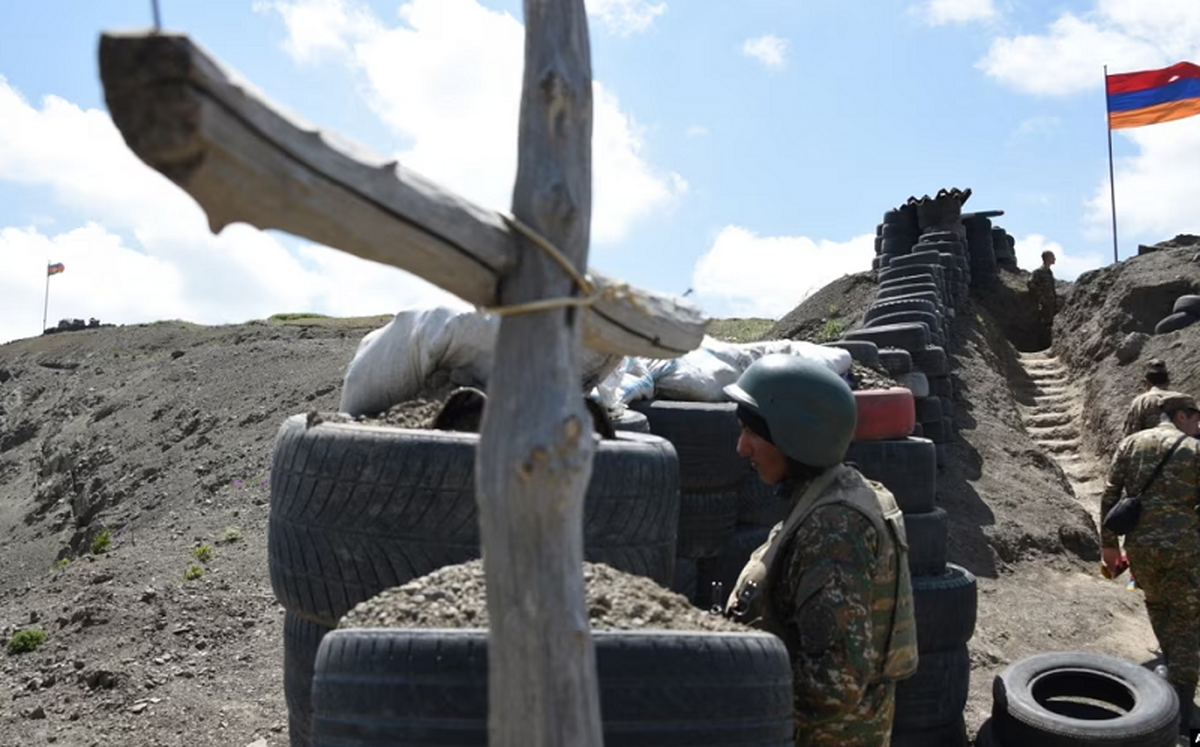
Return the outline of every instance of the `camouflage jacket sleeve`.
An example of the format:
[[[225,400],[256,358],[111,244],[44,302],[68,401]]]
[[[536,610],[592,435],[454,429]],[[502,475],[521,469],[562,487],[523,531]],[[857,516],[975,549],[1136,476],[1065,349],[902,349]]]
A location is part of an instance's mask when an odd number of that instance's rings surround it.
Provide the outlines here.
[[[1139,430],[1139,425],[1142,419],[1141,413],[1143,400],[1142,394],[1133,399],[1126,416],[1122,432],[1122,437],[1126,437]]]
[[[1105,490],[1102,496],[1100,510],[1101,532],[1101,547],[1106,548],[1119,548],[1120,544],[1117,535],[1103,527],[1103,519],[1116,504],[1124,494],[1130,478],[1130,451],[1131,439],[1127,437],[1119,445],[1110,464],[1106,480]]]
[[[879,665],[872,643],[871,613],[874,601],[874,576],[878,539],[871,523],[854,509],[834,504],[818,509],[800,526],[785,552],[776,605],[780,620],[789,627],[797,644],[793,656],[795,709],[813,722],[840,717],[851,711],[860,701]]]

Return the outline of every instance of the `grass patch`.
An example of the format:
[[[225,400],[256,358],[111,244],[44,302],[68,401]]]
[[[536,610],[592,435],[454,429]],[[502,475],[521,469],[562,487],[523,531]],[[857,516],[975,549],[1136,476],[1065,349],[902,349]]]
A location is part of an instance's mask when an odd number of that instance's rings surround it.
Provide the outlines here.
[[[204,574],[204,569],[196,564],[190,564],[183,573],[183,577],[185,581],[192,581],[201,578]]]
[[[291,313],[287,314],[275,314],[268,318],[267,323],[272,324],[342,328],[381,327],[394,319],[394,314],[387,314],[372,316],[348,317],[331,317],[326,315],[311,313]]]
[[[218,544],[230,544],[241,540],[243,536],[242,532],[238,527],[230,526],[231,527],[226,527],[220,539],[217,540]]]
[[[831,342],[840,339],[846,328],[846,324],[842,321],[837,319],[828,319],[818,331],[816,335],[816,341],[820,343]]]
[[[91,554],[96,555],[106,553],[110,547],[111,541],[111,532],[107,529],[103,529],[93,537],[89,547]]]
[[[11,655],[31,652],[37,649],[46,639],[47,635],[45,631],[39,628],[31,628],[19,630],[12,636],[8,643],[7,652]]]
[[[212,558],[213,552],[212,546],[206,543],[204,543],[192,550],[192,556],[202,563],[206,563]]]
[[[313,319],[328,319],[328,315],[316,313],[309,313],[286,313],[274,314],[268,318],[268,322],[283,322]]]
[[[71,563],[70,558],[65,557],[57,560],[52,566],[53,570],[57,571],[65,568]]]
[[[772,319],[760,318],[728,318],[710,320],[707,331],[710,336],[725,341],[735,343],[743,343],[760,341],[776,322]]]

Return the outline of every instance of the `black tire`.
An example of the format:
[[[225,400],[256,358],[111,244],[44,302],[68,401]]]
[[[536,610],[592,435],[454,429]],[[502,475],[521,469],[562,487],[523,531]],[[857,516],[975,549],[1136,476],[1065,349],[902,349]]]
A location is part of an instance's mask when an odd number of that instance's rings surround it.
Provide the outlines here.
[[[306,415],[286,419],[279,432],[272,466],[268,553],[271,584],[283,608],[331,628],[354,604],[444,566],[479,558],[480,550],[473,470],[478,435],[330,423],[306,427]],[[619,438],[598,443],[584,508],[585,558],[667,584],[671,581],[679,512],[678,468],[673,449],[665,440],[649,435],[623,432]]]
[[[903,349],[911,352],[928,346],[930,342],[930,331],[926,325],[914,323],[905,323],[852,330],[844,335],[845,339],[873,341],[878,347],[893,347]]]
[[[944,412],[941,398],[934,396],[929,396],[915,401],[916,418],[918,422],[927,422],[939,420],[944,417]]]
[[[905,388],[909,389],[915,400],[926,398],[930,395],[928,380],[925,374],[915,370],[907,374],[901,374],[895,377],[898,385]]]
[[[939,575],[916,575],[912,580],[914,607],[917,625],[918,650],[923,657],[927,652],[952,650],[965,645],[973,635],[977,619],[977,582],[974,576],[966,569],[952,563],[946,563],[944,572]],[[909,519],[906,515],[906,528]]]
[[[1166,334],[1183,329],[1195,323],[1198,319],[1190,314],[1185,312],[1174,313],[1164,318],[1157,323],[1154,329],[1156,335]]]
[[[889,235],[885,234],[880,241],[880,254],[884,257],[891,257],[906,256],[912,244],[912,238],[898,235]]]
[[[938,311],[937,305],[932,301],[924,299],[902,298],[904,299],[877,300],[868,308],[864,315],[864,321],[869,321],[878,317],[894,313],[912,311],[919,311],[937,315]]]
[[[944,280],[941,265],[918,264],[898,267],[891,267],[881,272],[879,277],[880,281],[885,281],[908,278],[931,278],[938,284],[940,288],[944,288]]]
[[[738,489],[706,493],[680,492],[679,501],[678,533],[676,552],[677,557],[695,559],[712,557],[719,553],[723,545],[736,526],[739,502]]]
[[[912,354],[905,350],[897,348],[881,348],[879,352],[880,365],[889,375],[893,376],[904,374],[911,372],[913,367],[912,360]]]
[[[904,439],[852,443],[847,451],[846,462],[855,464],[866,478],[880,482],[892,492],[901,510],[907,513],[922,513],[932,511],[934,507],[937,475],[934,443],[924,438],[911,437]]]
[[[312,712],[311,689],[316,656],[321,640],[332,628],[309,621],[290,612],[285,612],[283,634],[284,655],[283,670],[285,699],[289,714],[289,742],[291,747],[310,747],[312,738],[311,717]]]
[[[893,732],[890,743],[890,747],[969,747],[969,742],[964,721],[961,716],[955,722],[946,725],[926,730]]]
[[[738,494],[738,502],[737,523],[743,526],[770,528],[785,518],[789,502],[787,498],[779,495],[776,486],[764,484],[756,472],[750,471],[744,480]]]
[[[712,602],[713,582],[720,582],[722,591],[722,603],[733,589],[740,574],[752,553],[766,542],[770,529],[766,527],[750,527],[746,526],[737,528],[730,536],[717,557],[700,560],[697,564],[698,569],[697,600],[698,607],[707,608]]]
[[[927,376],[930,386],[931,395],[939,397],[946,401],[953,398],[953,383],[949,376]]]
[[[899,267],[915,265],[928,265],[935,266],[941,264],[941,256],[938,251],[934,250],[931,251],[924,247],[919,252],[916,246],[910,253],[902,257],[897,257],[891,264],[892,267]]]
[[[630,406],[648,418],[651,433],[671,441],[679,458],[679,482],[681,491],[701,493],[736,489],[746,469],[746,460],[737,454],[737,443],[741,430],[734,403],[681,402],[662,400],[633,402]]]
[[[618,418],[612,420],[613,430],[641,433],[650,433],[648,420],[644,414],[630,409],[626,408]]]
[[[1200,295],[1183,295],[1176,300],[1173,306],[1173,313],[1186,313],[1194,317],[1200,318]]]
[[[683,595],[691,602],[696,604],[697,588],[697,566],[696,561],[688,558],[676,558],[674,577],[670,586],[671,590]]]
[[[911,283],[880,287],[875,301],[880,302],[907,298],[928,300],[937,306],[941,306],[942,301],[935,284],[931,283]]]
[[[931,346],[923,350],[919,351],[913,355],[913,363],[915,367],[927,375],[936,376],[943,376],[947,374],[948,364],[945,350],[941,347]]]
[[[939,507],[923,513],[906,513],[904,517],[907,538],[909,546],[908,561],[910,572],[914,577],[931,576],[940,577],[946,570],[948,528],[946,512]],[[926,650],[919,646],[918,651]]]
[[[957,233],[950,231],[935,231],[922,234],[919,238],[919,243],[924,244],[948,244],[957,245],[963,240]]]
[[[908,323],[918,323],[923,324],[929,329],[931,336],[931,342],[938,340],[942,335],[942,327],[939,315],[933,313],[918,311],[904,311],[891,313],[876,317],[864,324],[868,327],[874,327]]]
[[[824,344],[825,346],[841,348],[849,352],[853,360],[871,368],[875,368],[879,366],[878,348],[873,342],[840,340]]]
[[[593,631],[605,744],[615,747],[763,744],[778,747],[793,744],[792,677],[788,655],[780,640],[766,633],[712,633]],[[327,635],[318,654],[314,687],[314,745],[321,747],[381,747],[401,744],[487,746],[488,682],[487,631],[477,630],[346,629]]]
[[[962,716],[968,697],[970,660],[967,647],[962,645],[954,649],[943,651],[920,651],[918,669],[914,675],[897,683],[894,729],[898,731],[925,731],[952,724]],[[1035,741],[1016,743],[1024,745],[1041,744]]]
[[[1115,657],[1081,652],[1037,654],[1010,664],[993,681],[992,727],[1000,741],[1009,745],[1038,745],[1048,747],[1132,747],[1169,746],[1177,743],[1178,701],[1169,684],[1149,670]],[[1080,699],[1089,700],[1095,712],[1087,718],[1071,717],[1055,711],[1068,709],[1077,714]],[[1114,705],[1110,710],[1102,707],[1106,703]]]
[[[945,428],[943,419],[927,421],[922,421],[922,429],[925,437],[936,444],[944,444],[948,439],[948,434]]]

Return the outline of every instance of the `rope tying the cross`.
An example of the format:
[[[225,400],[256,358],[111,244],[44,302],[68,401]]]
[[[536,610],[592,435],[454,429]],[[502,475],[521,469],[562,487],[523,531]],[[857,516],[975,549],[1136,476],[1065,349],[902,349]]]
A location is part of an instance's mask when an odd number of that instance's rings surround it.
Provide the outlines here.
[[[507,306],[485,307],[480,310],[485,313],[503,316],[544,311],[567,307],[584,308],[592,306],[600,299],[616,294],[618,289],[612,288],[597,292],[593,284],[575,268],[573,264],[550,242],[516,217],[501,213],[500,216],[505,224],[543,251],[561,267],[573,280],[584,295],[559,298],[545,299]]]

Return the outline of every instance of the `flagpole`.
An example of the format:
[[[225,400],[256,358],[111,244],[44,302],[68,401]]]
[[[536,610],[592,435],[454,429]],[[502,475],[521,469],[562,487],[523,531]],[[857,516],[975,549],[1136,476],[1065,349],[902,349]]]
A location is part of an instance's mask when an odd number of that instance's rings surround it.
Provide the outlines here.
[[[1113,249],[1114,263],[1118,263],[1118,241],[1115,194],[1115,183],[1113,159],[1112,130],[1108,109],[1107,82],[1107,65],[1104,65],[1106,113],[1106,127],[1108,139],[1108,151],[1110,183],[1111,214],[1113,238]]]
[[[48,262],[46,273],[46,284],[44,300],[44,308],[42,330],[41,334],[45,333],[48,309],[48,301],[49,279],[50,275],[49,268],[49,264]]]

